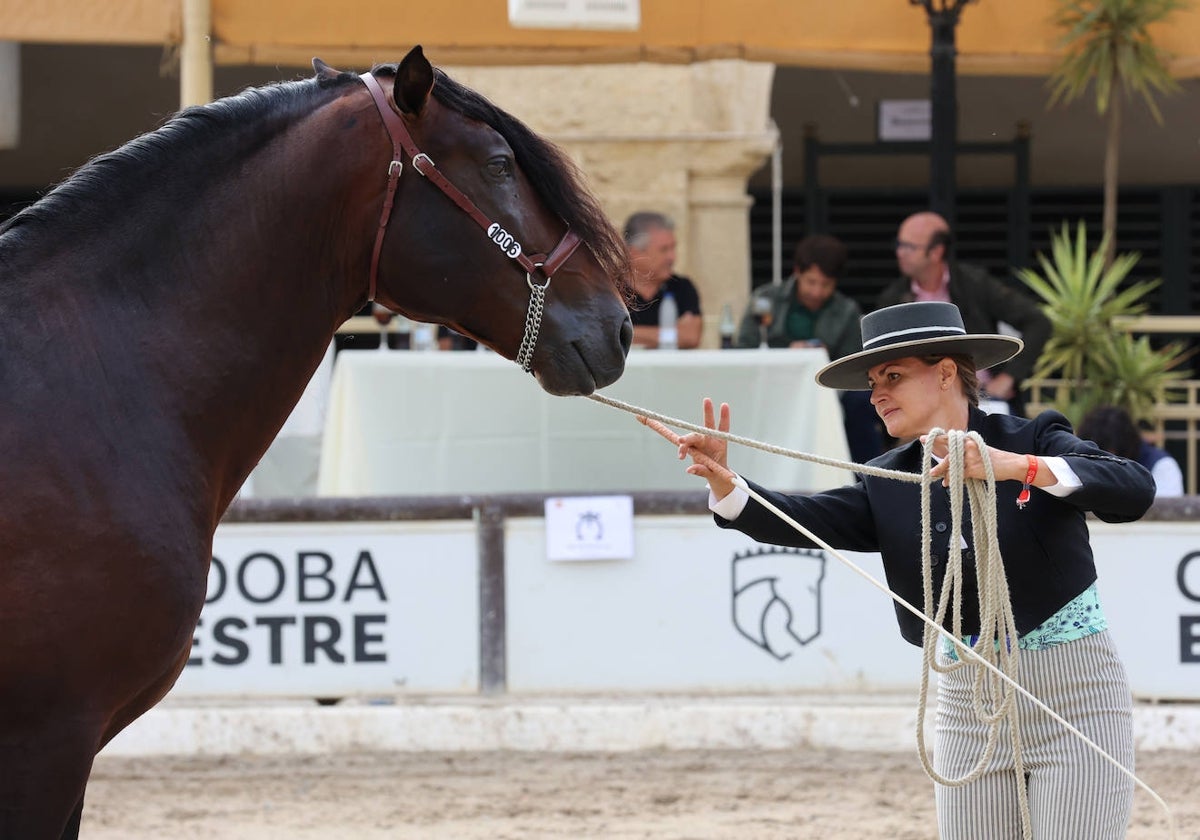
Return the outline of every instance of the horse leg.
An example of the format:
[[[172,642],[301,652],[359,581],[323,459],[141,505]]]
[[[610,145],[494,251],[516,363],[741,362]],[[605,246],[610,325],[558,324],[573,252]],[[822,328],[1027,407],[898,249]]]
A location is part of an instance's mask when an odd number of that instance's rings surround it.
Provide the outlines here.
[[[60,840],[78,840],[79,836],[83,807],[83,796],[81,796],[61,836]]]
[[[155,679],[132,699],[115,710],[112,714],[108,725],[101,736],[97,752],[103,749],[114,737],[161,701],[171,689],[182,672],[191,654],[190,637],[189,644],[178,656],[168,670]]]
[[[159,678],[119,709],[106,713],[107,723],[97,723],[92,716],[81,717],[65,710],[59,714],[26,715],[6,719],[0,704],[0,840],[77,840],[80,833],[84,796],[94,757],[101,747],[165,695],[184,666],[190,651],[184,651]]]
[[[78,837],[84,791],[90,774],[97,741],[97,733],[78,727],[66,727],[57,719],[32,730],[26,729],[18,733],[0,730],[0,840],[59,840]]]

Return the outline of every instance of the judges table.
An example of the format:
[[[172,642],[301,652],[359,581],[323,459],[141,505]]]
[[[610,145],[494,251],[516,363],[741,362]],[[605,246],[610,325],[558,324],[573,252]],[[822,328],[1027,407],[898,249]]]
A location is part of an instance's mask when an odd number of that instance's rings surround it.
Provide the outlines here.
[[[703,481],[686,474],[673,446],[638,423],[632,415],[583,397],[551,397],[515,365],[491,352],[363,351],[342,351],[337,355],[322,447],[318,492],[325,496],[418,495],[518,492],[561,494],[703,489]],[[815,385],[814,373],[828,361],[824,349],[631,351],[623,377],[600,393],[665,415],[700,423],[703,396],[730,403],[733,433],[789,448],[847,461],[848,453],[837,393]],[[730,465],[745,476],[775,489],[816,490],[845,484],[852,479],[847,471],[730,444]]]

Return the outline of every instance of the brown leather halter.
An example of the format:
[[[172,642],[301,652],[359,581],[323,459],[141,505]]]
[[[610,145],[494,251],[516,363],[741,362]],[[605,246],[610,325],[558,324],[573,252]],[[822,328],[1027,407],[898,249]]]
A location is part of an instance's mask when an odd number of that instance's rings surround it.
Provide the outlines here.
[[[527,373],[530,369],[544,304],[544,296],[553,276],[579,246],[581,239],[568,228],[557,246],[548,254],[527,255],[518,241],[500,225],[486,216],[471,199],[454,186],[438,169],[430,157],[418,149],[403,121],[390,106],[385,93],[371,72],[360,74],[376,105],[393,145],[392,159],[388,167],[388,183],[372,253],[368,291],[368,303],[375,298],[379,260],[402,169],[402,152],[408,155],[413,168],[437,187],[484,230],[497,246],[524,269],[531,294],[525,332],[516,360]],[[540,285],[533,281],[534,274],[540,274],[546,281]]]

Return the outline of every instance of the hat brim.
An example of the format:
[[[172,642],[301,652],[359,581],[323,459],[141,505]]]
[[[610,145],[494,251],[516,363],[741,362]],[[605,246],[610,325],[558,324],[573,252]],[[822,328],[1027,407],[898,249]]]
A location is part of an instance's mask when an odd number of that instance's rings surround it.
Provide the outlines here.
[[[816,374],[816,381],[823,386],[840,390],[869,390],[868,373],[870,369],[887,361],[914,356],[940,355],[968,355],[974,359],[978,371],[1006,362],[1023,350],[1023,342],[1014,336],[970,334],[965,335],[894,343],[882,348],[862,351],[843,357],[828,364]]]

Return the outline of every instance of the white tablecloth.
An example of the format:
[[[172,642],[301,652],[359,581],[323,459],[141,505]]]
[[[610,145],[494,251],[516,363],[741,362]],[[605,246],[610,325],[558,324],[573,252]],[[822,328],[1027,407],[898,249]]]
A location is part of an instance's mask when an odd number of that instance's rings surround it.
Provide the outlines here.
[[[671,445],[641,425],[630,414],[582,397],[551,397],[515,365],[490,352],[341,351],[337,358],[323,442],[319,487],[320,495],[429,495],[504,492],[572,493],[614,493],[653,490],[704,489],[703,481],[686,474]],[[789,448],[847,461],[848,453],[836,392],[815,385],[814,373],[827,362],[824,349],[632,351],[623,377],[601,393],[667,415],[699,423],[703,396],[730,403],[734,433]],[[776,489],[819,490],[852,481],[850,472],[731,445],[730,466],[752,480]]]

